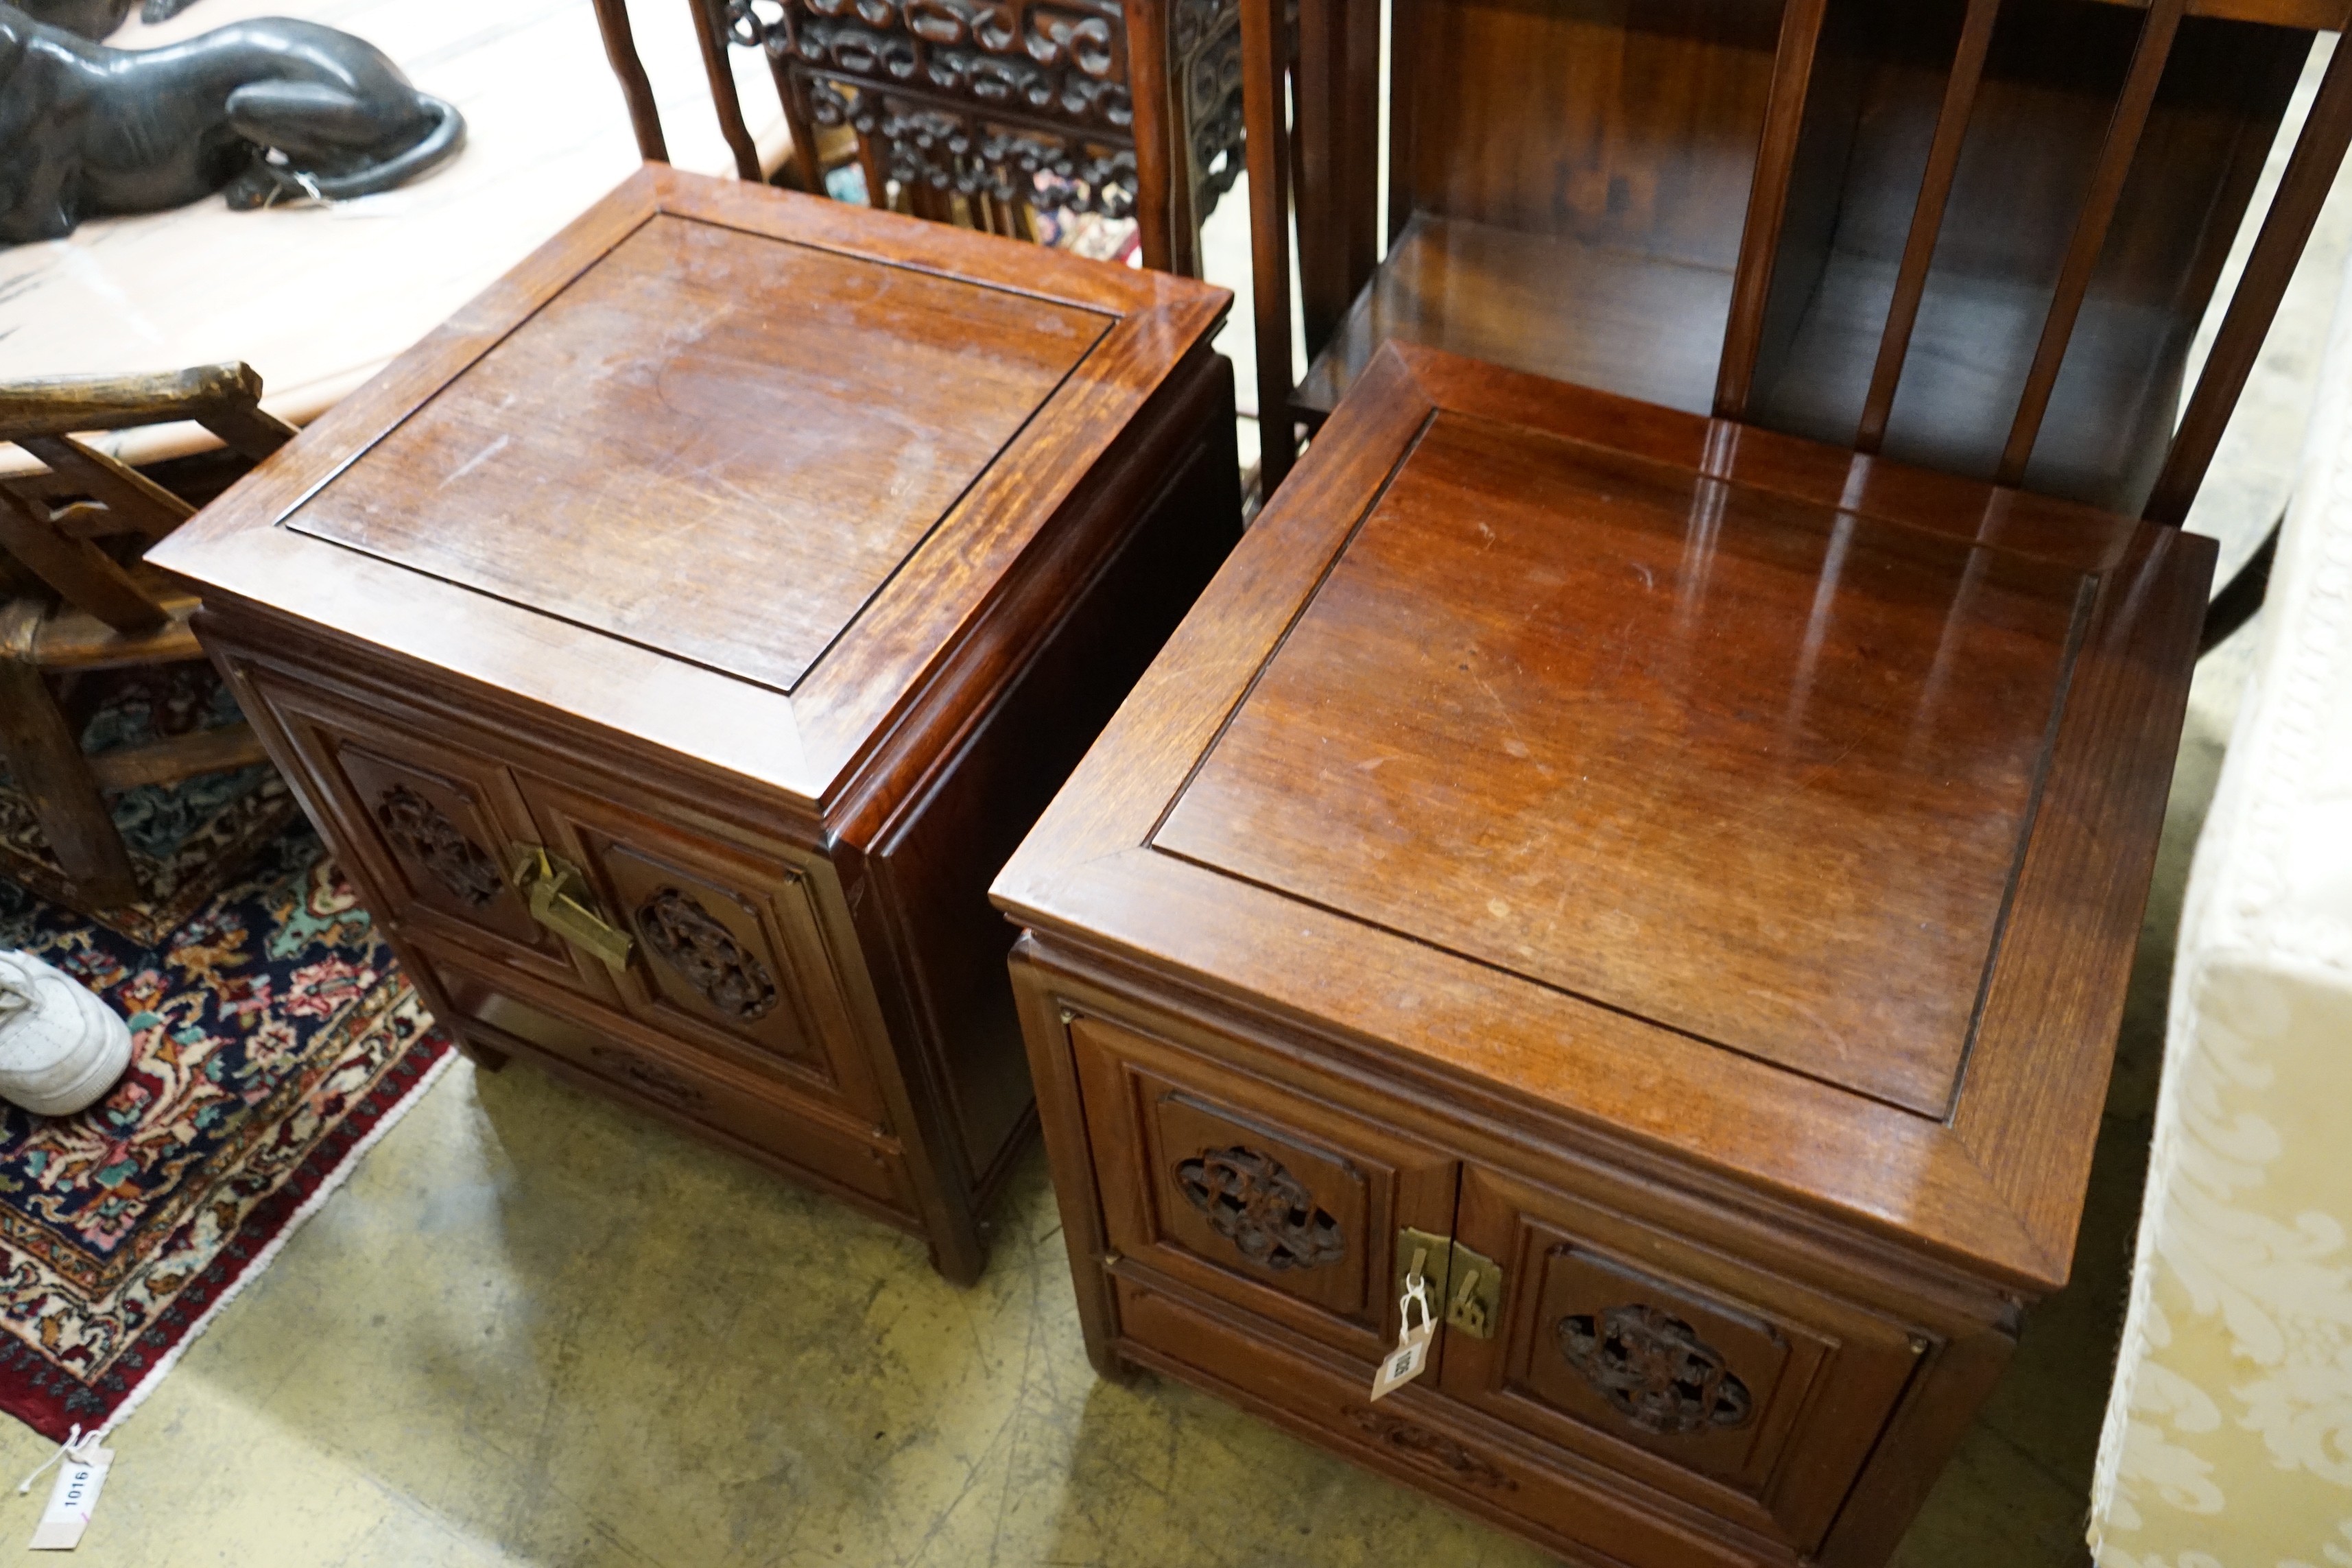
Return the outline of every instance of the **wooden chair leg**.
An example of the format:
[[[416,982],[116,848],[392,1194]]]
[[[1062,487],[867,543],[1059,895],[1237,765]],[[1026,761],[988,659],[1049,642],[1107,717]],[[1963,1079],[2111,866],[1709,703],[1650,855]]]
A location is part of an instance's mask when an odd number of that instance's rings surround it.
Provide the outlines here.
[[[37,668],[18,660],[0,658],[0,741],[18,785],[26,791],[52,852],[81,897],[98,906],[110,908],[135,902],[140,894],[131,860],[73,733]]]

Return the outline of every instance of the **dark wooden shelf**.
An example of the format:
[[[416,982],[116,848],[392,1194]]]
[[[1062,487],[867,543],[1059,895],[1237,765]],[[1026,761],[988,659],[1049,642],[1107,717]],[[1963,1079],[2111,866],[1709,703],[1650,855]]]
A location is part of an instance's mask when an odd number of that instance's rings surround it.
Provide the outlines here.
[[[1708,411],[1732,294],[1731,269],[1421,213],[1413,217],[1298,386],[1293,406],[1312,426],[1328,416],[1383,340],[1396,338],[1694,413]]]
[[[2136,512],[2153,484],[2177,406],[2188,340],[2196,324],[2177,312],[2093,294],[2086,299],[2027,473],[2028,489],[2118,510]],[[1882,453],[1891,458],[1977,479],[1991,478],[2051,300],[2047,284],[1940,270],[1930,275]],[[1894,260],[1840,253],[1826,262],[1776,373],[1758,389],[1753,422],[1835,445],[1852,444],[1896,277]]]
[[[1411,223],[1300,384],[1293,407],[1312,425],[1327,417],[1383,340],[1395,338],[1693,413],[1708,412],[1733,289],[1730,270],[1421,213]],[[2028,476],[2032,489],[2124,510],[2135,510],[2152,483],[2179,394],[2188,324],[2168,311],[2096,296],[2088,299]],[[1938,271],[1927,291],[1884,452],[1888,458],[1980,479],[1992,474],[2049,301],[2049,289],[2012,279]],[[1894,262],[1844,253],[1830,258],[1753,412],[1755,423],[1837,445],[1851,444],[1895,279]]]

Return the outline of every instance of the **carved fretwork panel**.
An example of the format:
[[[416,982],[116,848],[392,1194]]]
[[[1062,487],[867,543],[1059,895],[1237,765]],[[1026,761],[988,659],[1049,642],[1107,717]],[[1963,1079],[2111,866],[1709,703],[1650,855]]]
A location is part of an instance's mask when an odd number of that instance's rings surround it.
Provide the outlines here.
[[[430,801],[404,784],[394,784],[379,793],[373,812],[386,838],[425,869],[451,895],[474,909],[481,909],[499,895],[506,882],[491,855],[462,832]]]
[[[1239,177],[1244,168],[1241,39],[1238,0],[1173,0],[1170,55],[1175,77],[1175,96],[1183,131],[1182,141],[1196,220],[1204,220]]]
[[[1711,1472],[1735,1472],[1747,1463],[1765,1414],[1793,1373],[1800,1386],[1825,1346],[1805,1331],[1773,1322],[1744,1305],[1711,1298],[1686,1282],[1660,1278],[1575,1243],[1554,1244],[1541,1259],[1535,1313],[1525,1324],[1525,1379],[1531,1392],[1605,1435],[1661,1446],[1661,1450]]]
[[[507,841],[482,796],[489,785],[453,767],[446,771],[389,756],[345,741],[334,745],[336,761],[383,854],[390,859],[409,898],[466,925],[488,929],[527,946],[551,951],[552,945],[508,884],[499,858]],[[386,911],[397,920],[405,911]]]
[[[1691,1324],[1655,1307],[1635,1304],[1562,1316],[1554,1326],[1559,1352],[1610,1405],[1643,1431],[1674,1435],[1746,1426],[1753,1416],[1753,1403],[1746,1384],[1727,1368],[1723,1354],[1701,1340]]]
[[[663,886],[636,909],[635,920],[649,954],[681,975],[713,1010],[747,1023],[761,1018],[776,1006],[779,995],[771,969],[754,953],[745,950],[696,898],[674,886]]]
[[[1109,1243],[1130,1262],[1370,1363],[1383,1354],[1395,1330],[1396,1237],[1401,1226],[1444,1234],[1451,1224],[1459,1167],[1453,1157],[1391,1128],[1268,1084],[1249,1083],[1243,1096],[1202,1068],[1188,1050],[1096,1018],[1080,1018],[1070,1027],[1085,1089],[1085,1114],[1107,1194]]]
[[[1918,1363],[1909,1332],[1879,1313],[1773,1271],[1767,1261],[1688,1242],[1609,1201],[1624,1195],[1562,1192],[1481,1166],[1465,1170],[1454,1235],[1458,1244],[1496,1260],[1509,1280],[1492,1340],[1475,1340],[1450,1331],[1438,1382],[1444,1396],[1769,1537],[1800,1559],[1816,1550]]]
[[[1207,1151],[1176,1164],[1176,1186],[1186,1201],[1249,1260],[1276,1271],[1336,1263],[1347,1255],[1346,1241],[1334,1216],[1316,1204],[1313,1194],[1276,1159],[1243,1145]]]
[[[1111,0],[713,0],[730,41],[765,53],[783,82],[794,113],[816,128],[851,127],[869,166],[907,188],[1124,217],[1139,200],[1125,10]],[[1243,170],[1238,0],[1178,0],[1169,10],[1169,108],[1178,174],[1189,183],[1194,223],[1203,220]]]
[[[858,81],[958,98],[984,109],[1019,108],[1077,127],[1123,129],[1132,121],[1123,11],[1110,0],[1022,0],[974,5],[957,0],[788,0],[784,5],[727,0],[726,23],[734,43],[761,48],[793,67],[825,69]]]
[[[951,102],[813,77],[803,85],[809,118],[821,128],[846,124],[856,132],[892,181],[944,194],[1023,202],[1034,209],[1093,211],[1114,218],[1131,215],[1138,194],[1132,141],[997,120]]]
[[[656,799],[623,803],[545,776],[526,773],[520,783],[530,811],[545,829],[549,849],[579,866],[598,904],[633,942],[627,960],[613,975],[618,1002],[634,1018],[704,1057],[720,1059],[865,1116],[879,1116],[876,1087],[861,1055],[821,905],[820,869],[789,845],[740,843],[704,825],[681,823]]]
[[[686,864],[592,832],[581,838],[587,862],[609,887],[613,908],[626,911],[640,950],[623,992],[651,1020],[668,1029],[697,1028],[813,1068],[822,1061],[792,991],[792,967],[780,953],[770,901]]]

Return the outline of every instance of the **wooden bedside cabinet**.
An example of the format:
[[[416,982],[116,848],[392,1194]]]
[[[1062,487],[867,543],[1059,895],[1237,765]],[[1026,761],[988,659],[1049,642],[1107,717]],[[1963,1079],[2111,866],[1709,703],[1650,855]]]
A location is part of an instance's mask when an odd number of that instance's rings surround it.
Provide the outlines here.
[[[1883,1562],[2003,1363],[2025,1304],[2065,1281],[2212,563],[2210,540],[1395,344],[1382,350],[994,885],[997,900],[1026,931],[1013,961],[1091,1353],[1100,1370],[1159,1369],[1582,1562],[1654,1565]],[[1375,1404],[1369,1396],[1414,1268],[1442,1319],[1423,1373]]]
[[[199,634],[434,1011],[486,1063],[518,1054],[925,1234],[943,1274],[970,1280],[984,1258],[978,1217],[1034,1112],[1003,960],[1013,935],[987,905],[987,883],[1240,531],[1230,368],[1207,345],[1230,300],[1223,290],[833,203],[648,167],[178,533],[155,558],[205,594]]]

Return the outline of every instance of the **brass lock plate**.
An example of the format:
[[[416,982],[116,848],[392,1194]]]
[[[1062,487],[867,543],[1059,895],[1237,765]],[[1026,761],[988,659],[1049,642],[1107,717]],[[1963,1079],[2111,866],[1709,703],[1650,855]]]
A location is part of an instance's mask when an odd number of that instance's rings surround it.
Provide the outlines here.
[[[1456,1242],[1453,1247],[1451,1271],[1443,1310],[1444,1320],[1451,1329],[1479,1339],[1491,1339],[1496,1331],[1502,1309],[1504,1279],[1501,1269],[1489,1259]]]
[[[1418,1258],[1429,1297],[1443,1321],[1449,1327],[1476,1339],[1492,1339],[1499,1324],[1505,1285],[1503,1271],[1493,1261],[1449,1237],[1403,1226],[1397,1235],[1393,1296],[1401,1300],[1406,1293],[1406,1281]]]
[[[606,921],[596,908],[584,874],[576,867],[538,846],[517,844],[509,847],[509,874],[530,915],[546,928],[583,949],[615,971],[625,967],[635,942],[631,935]]]

